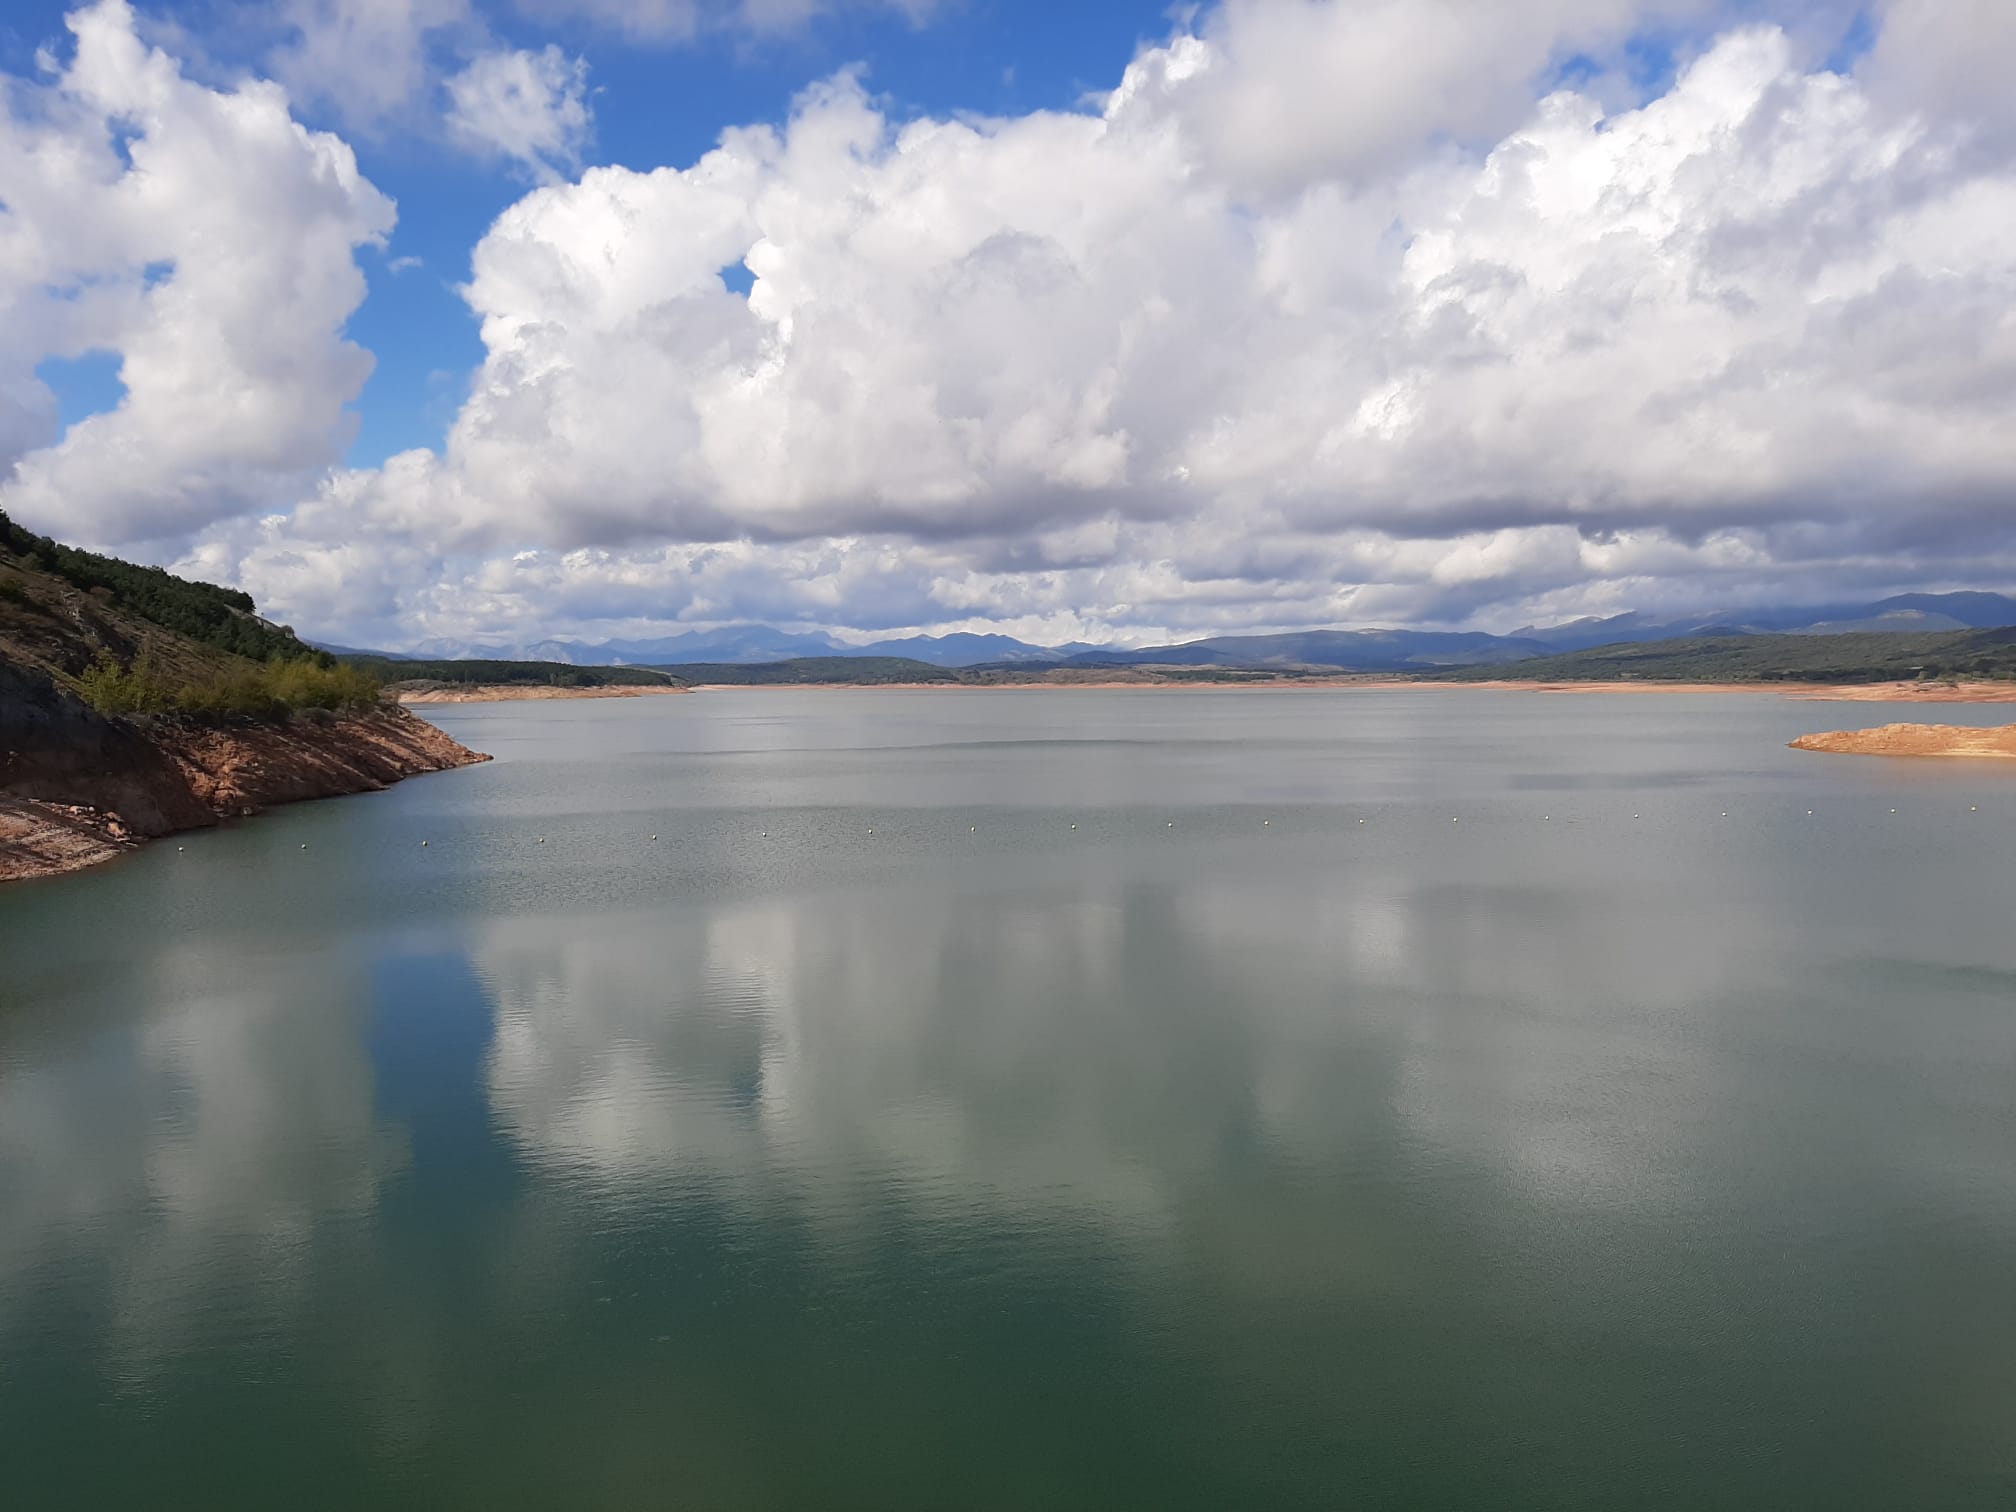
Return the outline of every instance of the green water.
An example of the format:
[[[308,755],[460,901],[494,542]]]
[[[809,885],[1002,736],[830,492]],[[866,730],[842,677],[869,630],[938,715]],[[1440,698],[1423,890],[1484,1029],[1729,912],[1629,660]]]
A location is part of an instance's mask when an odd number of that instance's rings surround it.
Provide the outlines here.
[[[164,844],[100,872],[0,893],[0,1476],[14,1508],[1998,1508],[2016,1502],[2016,770],[1795,754],[1793,734],[1897,714],[1765,697],[1243,692],[767,692],[443,709],[438,721],[499,761]]]

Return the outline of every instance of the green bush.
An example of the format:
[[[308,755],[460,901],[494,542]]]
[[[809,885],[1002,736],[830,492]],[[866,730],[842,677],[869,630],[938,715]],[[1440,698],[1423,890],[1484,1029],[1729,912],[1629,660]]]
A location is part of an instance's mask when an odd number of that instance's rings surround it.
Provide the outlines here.
[[[234,670],[200,682],[178,682],[161,676],[146,655],[125,667],[108,654],[104,654],[76,680],[80,694],[99,712],[115,717],[172,714],[203,720],[247,719],[273,721],[307,709],[331,713],[371,708],[380,700],[381,686],[371,674],[339,664],[327,665],[312,657],[275,660]]]
[[[112,716],[167,712],[174,706],[175,689],[156,675],[145,657],[125,668],[108,653],[102,652],[94,664],[77,679],[79,690],[85,700],[100,712]]]

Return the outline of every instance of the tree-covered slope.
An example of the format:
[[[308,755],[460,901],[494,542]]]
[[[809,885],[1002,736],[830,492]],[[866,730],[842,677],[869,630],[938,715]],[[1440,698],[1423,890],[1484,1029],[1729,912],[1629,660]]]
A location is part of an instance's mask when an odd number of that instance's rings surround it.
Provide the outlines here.
[[[301,642],[287,629],[261,620],[247,595],[61,545],[17,526],[0,514],[0,664],[44,679],[108,716],[169,715],[201,719],[274,719],[301,709],[337,710],[372,706],[379,700],[377,679]]]
[[[1917,635],[1873,633],[1818,636],[1756,635],[1617,644],[1555,656],[1527,659],[1511,666],[1466,668],[1442,674],[1449,680],[1480,680],[1511,677],[1549,681],[1702,681],[1877,682],[1920,679],[2016,679],[2016,627]]]
[[[243,592],[175,576],[158,567],[142,566],[68,546],[26,530],[0,512],[0,557],[25,572],[43,574],[59,580],[128,615],[135,616],[205,646],[256,661],[324,655],[302,643],[289,627],[274,625],[258,617],[253,599]]]

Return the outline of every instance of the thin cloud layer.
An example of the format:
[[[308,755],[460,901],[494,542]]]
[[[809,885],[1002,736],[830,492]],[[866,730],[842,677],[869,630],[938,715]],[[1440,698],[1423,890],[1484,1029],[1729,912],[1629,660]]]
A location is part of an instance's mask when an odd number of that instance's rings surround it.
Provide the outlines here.
[[[584,60],[568,58],[556,45],[538,49],[498,50],[482,54],[444,82],[450,104],[446,119],[450,136],[480,154],[501,155],[542,180],[577,165],[591,129],[591,114],[585,99],[588,69]]]
[[[263,519],[104,503],[88,478],[63,504],[114,541],[194,533],[184,564],[246,585],[285,616],[339,638],[411,642],[764,618],[862,630],[996,626],[1041,639],[1395,619],[1509,625],[1571,613],[2015,578],[2016,188],[1997,91],[1959,88],[1968,61],[1916,0],[1903,0],[1856,72],[1821,68],[1796,30],[1753,24],[1707,36],[1656,97],[1618,107],[1612,75],[1533,97],[1570,52],[1598,60],[1684,8],[1563,0],[1509,22],[1500,7],[1236,1],[1134,59],[1098,108],[996,119],[907,119],[846,72],[806,92],[784,125],[736,127],[687,168],[600,167],[528,193],[477,244],[465,293],[487,353],[443,446],[329,480]],[[27,454],[4,506],[47,464]],[[20,513],[51,523],[53,494]]]

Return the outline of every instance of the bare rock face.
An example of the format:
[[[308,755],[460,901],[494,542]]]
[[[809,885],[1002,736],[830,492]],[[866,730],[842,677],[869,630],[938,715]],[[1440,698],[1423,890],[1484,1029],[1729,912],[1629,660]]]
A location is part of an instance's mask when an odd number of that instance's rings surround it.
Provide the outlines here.
[[[368,713],[344,716],[305,716],[285,726],[208,727],[164,732],[162,746],[183,769],[190,791],[216,815],[251,813],[278,803],[382,789],[408,776],[454,768],[490,759],[465,748],[440,729],[389,703]]]
[[[191,790],[179,766],[136,724],[107,718],[40,672],[0,662],[0,794],[66,805],[81,805],[117,814],[125,826],[143,837],[214,823],[217,816]]]
[[[196,725],[172,720],[108,719],[37,670],[0,661],[0,882],[72,870],[118,854],[144,838],[215,824],[222,818],[250,814],[279,803],[381,789],[406,777],[489,760],[408,712],[390,704],[360,715],[307,714],[285,724]]]

